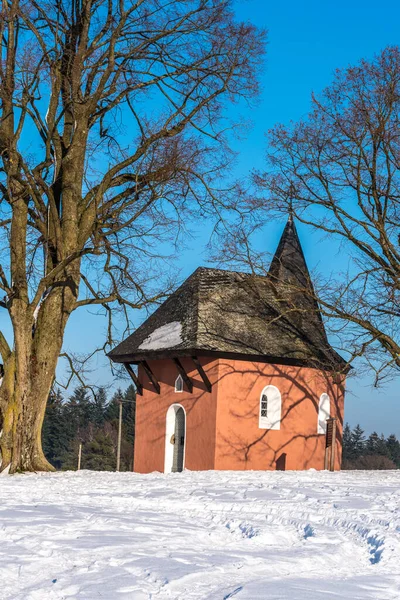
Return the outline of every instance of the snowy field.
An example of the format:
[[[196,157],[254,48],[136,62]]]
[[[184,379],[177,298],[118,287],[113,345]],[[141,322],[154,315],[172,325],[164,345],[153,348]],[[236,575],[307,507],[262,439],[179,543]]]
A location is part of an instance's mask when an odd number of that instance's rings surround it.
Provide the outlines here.
[[[132,599],[299,600],[400,600],[400,472],[347,472],[341,473],[313,472],[208,472],[142,476],[133,474],[81,472],[77,473],[5,476],[0,478],[0,600],[110,599]]]

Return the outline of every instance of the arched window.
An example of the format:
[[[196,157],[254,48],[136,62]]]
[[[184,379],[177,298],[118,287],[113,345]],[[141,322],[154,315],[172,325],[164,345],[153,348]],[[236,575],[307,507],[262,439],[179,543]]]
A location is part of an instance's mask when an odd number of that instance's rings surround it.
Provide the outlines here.
[[[259,420],[259,427],[265,429],[280,430],[281,414],[281,409],[282,401],[280,392],[275,386],[269,385],[262,390],[260,397]]]
[[[182,392],[183,390],[183,380],[180,374],[179,374],[175,381],[175,392]]]
[[[322,393],[319,400],[318,421],[318,434],[326,434],[327,424],[326,420],[330,417],[330,396],[326,393]]]
[[[179,472],[184,469],[185,461],[185,455],[186,419],[186,413],[183,407],[179,404],[173,404],[168,409],[166,417],[166,426],[164,472],[166,473],[175,472]]]

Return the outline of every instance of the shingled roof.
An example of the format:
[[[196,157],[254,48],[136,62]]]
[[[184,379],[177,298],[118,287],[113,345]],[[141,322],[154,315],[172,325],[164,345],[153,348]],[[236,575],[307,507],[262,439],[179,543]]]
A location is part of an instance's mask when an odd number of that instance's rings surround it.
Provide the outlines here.
[[[133,363],[152,358],[204,355],[233,355],[239,358],[258,360],[280,364],[318,365],[330,369],[339,369],[346,363],[329,345],[317,302],[314,298],[311,280],[294,222],[290,217],[286,226],[267,275],[264,276],[211,268],[200,267],[131,335],[108,354],[113,361]]]

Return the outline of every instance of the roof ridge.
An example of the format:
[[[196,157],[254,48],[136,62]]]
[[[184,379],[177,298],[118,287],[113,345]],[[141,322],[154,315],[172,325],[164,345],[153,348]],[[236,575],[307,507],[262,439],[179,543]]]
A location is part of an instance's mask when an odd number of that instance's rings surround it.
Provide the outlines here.
[[[307,267],[294,224],[288,222],[274,258],[277,263],[276,273],[260,274],[206,266],[198,266],[137,330],[109,354],[117,362],[135,362],[146,359],[179,356],[193,356],[197,351],[204,355],[208,352],[230,353],[234,355],[276,357],[277,362],[289,360],[303,364],[319,364],[328,369],[340,363],[341,359],[331,347],[326,337],[322,321],[318,322],[319,308],[312,304],[313,295],[302,291],[302,287],[312,283],[307,270],[307,282],[304,278],[304,272]],[[180,325],[179,336],[171,336],[168,326]],[[302,273],[300,280],[296,285],[296,277]],[[147,342],[151,337],[152,343],[151,349]],[[318,316],[309,315],[310,311]]]
[[[198,271],[214,271],[223,273],[227,273],[245,276],[257,277],[264,278],[268,277],[268,274],[256,273],[249,271],[241,271],[235,270],[216,267],[200,266],[196,268],[196,269],[192,274],[192,275]]]

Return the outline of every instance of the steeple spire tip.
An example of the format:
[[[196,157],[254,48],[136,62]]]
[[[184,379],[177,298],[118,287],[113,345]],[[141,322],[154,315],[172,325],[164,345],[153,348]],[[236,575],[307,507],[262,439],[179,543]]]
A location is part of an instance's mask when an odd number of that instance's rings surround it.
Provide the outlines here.
[[[290,200],[289,208],[288,221],[289,223],[293,223],[293,219],[294,213],[293,209],[292,200]]]
[[[293,205],[293,199],[295,195],[294,185],[292,184],[291,183],[289,192],[290,192],[289,198],[288,213],[289,211],[288,220],[289,223],[293,223],[294,212]]]

